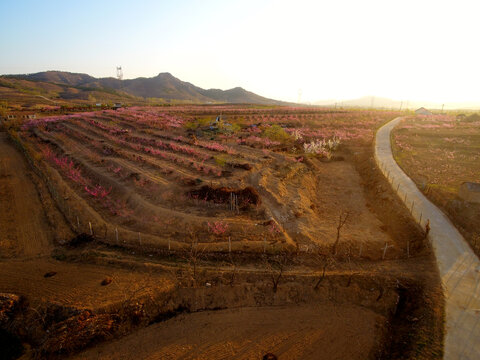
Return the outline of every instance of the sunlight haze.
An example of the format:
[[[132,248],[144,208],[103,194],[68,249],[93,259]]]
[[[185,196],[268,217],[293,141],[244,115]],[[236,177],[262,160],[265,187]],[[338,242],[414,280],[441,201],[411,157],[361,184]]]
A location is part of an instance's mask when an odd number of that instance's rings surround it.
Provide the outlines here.
[[[204,88],[228,89],[239,86],[263,96],[280,100],[310,102],[326,99],[340,100],[372,95],[401,100],[420,100],[440,102],[477,101],[476,89],[480,80],[478,68],[480,50],[477,43],[479,3],[475,1],[177,1],[85,1],[81,2],[49,1],[7,1],[0,2],[2,17],[0,37],[0,74],[14,74],[56,70],[85,73],[98,77],[115,77],[115,66],[123,66],[124,78],[151,77],[161,72],[169,72],[180,79]]]

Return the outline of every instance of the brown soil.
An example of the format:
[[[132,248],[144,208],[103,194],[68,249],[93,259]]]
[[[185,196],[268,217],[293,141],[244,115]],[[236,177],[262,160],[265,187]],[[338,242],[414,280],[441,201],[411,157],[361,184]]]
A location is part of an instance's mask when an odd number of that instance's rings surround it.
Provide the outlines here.
[[[268,352],[274,353],[281,359],[364,359],[371,358],[376,345],[377,334],[385,319],[372,311],[356,306],[337,306],[320,304],[299,307],[293,306],[246,308],[204,312],[187,315],[181,315],[168,321],[150,326],[120,340],[94,348],[76,356],[72,359],[199,359],[260,359]]]
[[[376,165],[371,150],[367,148],[358,151],[355,160],[355,166],[361,177],[361,181],[360,186],[364,189],[366,201],[365,206],[374,213],[381,223],[381,229],[392,238],[396,246],[396,250],[404,256],[407,255],[407,241],[409,246],[409,256],[427,255],[433,260],[433,256],[431,251],[428,247],[425,242],[423,231],[412,219],[409,211],[398,197]]]
[[[89,265],[78,263],[68,263],[51,259],[41,259],[37,260],[31,260],[0,262],[0,291],[22,295],[28,298],[33,306],[42,303],[51,303],[80,308],[99,309],[114,305],[129,297],[139,283],[143,283],[148,279],[150,288],[154,291],[169,289],[171,283],[165,275],[158,274],[154,275],[137,271],[133,272],[123,269],[112,267]],[[113,280],[108,286],[102,286],[102,282],[107,276]],[[54,276],[44,277],[48,272],[57,272]]]
[[[52,250],[54,236],[48,223],[36,188],[31,179],[33,175],[29,169],[24,158],[8,141],[6,133],[0,132],[0,232],[0,257],[34,257],[48,254]]]

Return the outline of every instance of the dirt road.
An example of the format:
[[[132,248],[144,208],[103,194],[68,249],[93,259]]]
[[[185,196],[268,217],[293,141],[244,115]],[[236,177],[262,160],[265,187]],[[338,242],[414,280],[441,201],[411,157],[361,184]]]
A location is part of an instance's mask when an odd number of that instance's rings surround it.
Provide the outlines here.
[[[52,248],[53,235],[49,226],[36,188],[29,175],[29,170],[24,158],[9,141],[6,133],[0,131],[0,258],[11,257],[32,257],[49,254]]]
[[[396,118],[379,129],[376,136],[375,155],[377,163],[407,207],[411,210],[413,216],[424,228],[429,220],[431,229],[429,235],[435,255],[444,290],[446,301],[446,314],[445,359],[480,359],[480,262],[458,230],[454,227],[448,218],[420,192],[412,180],[402,171],[393,158],[390,141],[391,130],[400,122],[402,118]]]

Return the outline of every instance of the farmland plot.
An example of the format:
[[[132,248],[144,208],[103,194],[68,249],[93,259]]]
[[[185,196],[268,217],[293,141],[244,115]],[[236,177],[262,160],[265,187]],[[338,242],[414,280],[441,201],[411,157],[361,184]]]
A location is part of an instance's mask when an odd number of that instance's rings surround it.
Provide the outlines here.
[[[328,111],[315,109],[279,108],[259,109],[252,107],[217,106],[213,107],[186,106],[167,108],[131,108],[51,117],[25,123],[19,135],[35,159],[55,175],[56,185],[63,190],[62,203],[70,222],[80,230],[102,236],[105,241],[162,248],[181,248],[195,242],[214,250],[270,249],[331,244],[335,239],[338,212],[352,213],[353,220],[345,243],[364,243],[377,249],[391,240],[381,229],[381,225],[365,206],[365,198],[359,189],[360,179],[351,162],[343,161],[355,148],[369,143],[373,137],[375,128],[394,115],[388,112],[365,112]],[[332,184],[329,188],[319,187],[319,182]],[[332,204],[337,207],[337,213],[330,210]]]
[[[463,199],[459,195],[460,186],[465,182],[480,182],[480,116],[473,114],[461,120],[457,120],[455,115],[418,116],[405,119],[394,131],[392,146],[396,159],[404,170],[415,182],[419,188],[433,201],[444,210],[469,242],[476,253],[480,255],[480,205]]]

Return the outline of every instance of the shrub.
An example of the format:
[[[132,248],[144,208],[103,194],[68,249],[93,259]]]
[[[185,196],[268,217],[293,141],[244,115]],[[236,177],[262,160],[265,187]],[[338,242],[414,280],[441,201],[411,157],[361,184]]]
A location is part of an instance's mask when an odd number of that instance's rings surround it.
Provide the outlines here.
[[[198,128],[199,127],[199,123],[193,120],[186,122],[184,125],[185,128],[190,130],[194,130]]]
[[[221,156],[215,156],[214,159],[215,159],[215,163],[220,166],[223,167],[227,164],[227,159],[226,161],[225,157]]]
[[[280,125],[275,124],[264,130],[264,132],[265,136],[272,140],[283,142],[288,140],[292,138],[291,137]]]

